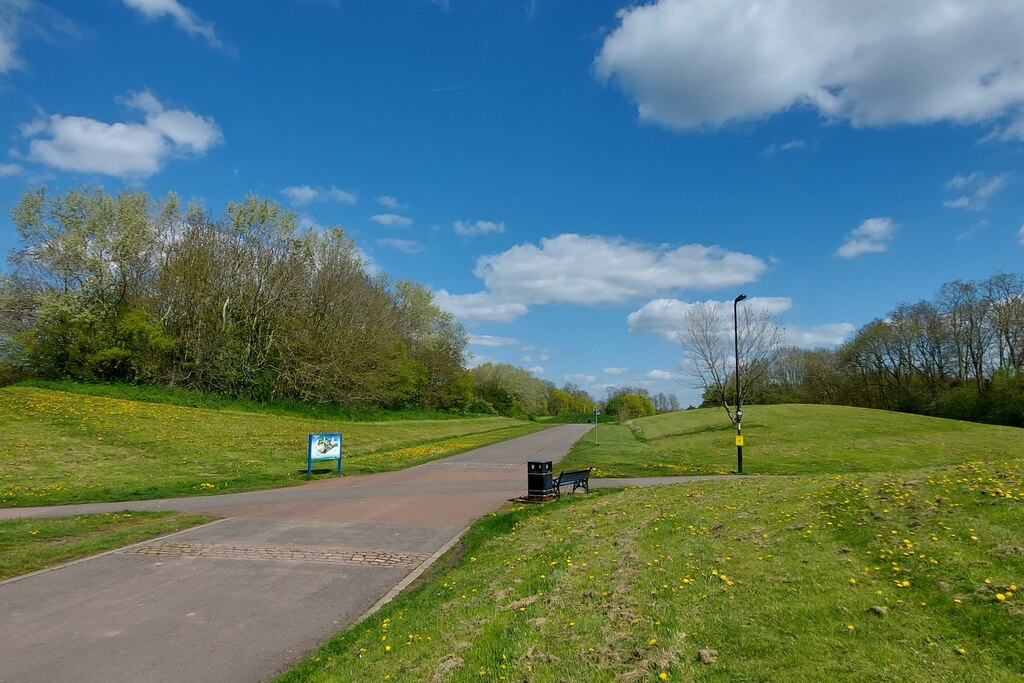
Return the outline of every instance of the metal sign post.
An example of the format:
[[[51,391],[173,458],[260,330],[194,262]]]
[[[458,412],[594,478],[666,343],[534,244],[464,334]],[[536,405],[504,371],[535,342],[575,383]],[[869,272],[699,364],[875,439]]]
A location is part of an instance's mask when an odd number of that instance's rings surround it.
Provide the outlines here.
[[[598,443],[598,429],[600,410],[595,408],[594,411],[594,425],[595,423],[594,432],[594,442],[596,446]]]

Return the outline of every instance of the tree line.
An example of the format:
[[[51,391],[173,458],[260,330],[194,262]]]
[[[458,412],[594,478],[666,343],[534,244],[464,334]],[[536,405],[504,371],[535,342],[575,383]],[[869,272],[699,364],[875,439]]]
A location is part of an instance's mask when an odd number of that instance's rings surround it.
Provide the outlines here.
[[[25,192],[11,212],[21,243],[9,256],[10,270],[0,281],[0,362],[8,379],[26,376],[161,384],[261,401],[284,399],[353,405],[465,410],[474,399],[472,379],[464,370],[468,336],[460,324],[434,304],[431,292],[417,283],[369,275],[359,251],[340,228],[300,231],[295,214],[256,196],[228,204],[223,216],[214,219],[201,204],[184,205],[172,194],[156,201],[142,191],[125,191],[113,196],[101,190],[73,190],[57,196],[40,189]]]
[[[944,284],[932,299],[899,304],[885,316],[867,323],[837,349],[776,348],[765,360],[763,380],[747,394],[745,401],[765,403],[802,402],[849,405],[1024,427],[1024,274],[998,273],[982,281],[958,280]],[[704,400],[710,405],[720,405],[717,394],[705,390]]]

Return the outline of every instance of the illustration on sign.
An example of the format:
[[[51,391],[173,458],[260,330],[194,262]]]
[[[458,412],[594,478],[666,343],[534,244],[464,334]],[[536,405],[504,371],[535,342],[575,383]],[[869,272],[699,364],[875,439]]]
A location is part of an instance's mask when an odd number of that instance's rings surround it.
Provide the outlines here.
[[[342,453],[342,434],[339,433],[335,434],[309,434],[307,458],[307,474],[312,474],[312,461],[319,460],[330,460],[335,459],[338,461],[337,472],[341,473]]]

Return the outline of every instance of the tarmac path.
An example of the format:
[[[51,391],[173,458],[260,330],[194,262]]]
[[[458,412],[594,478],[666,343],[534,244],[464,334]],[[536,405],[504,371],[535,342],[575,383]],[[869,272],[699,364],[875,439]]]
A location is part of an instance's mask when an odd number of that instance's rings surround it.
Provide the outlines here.
[[[175,510],[223,516],[220,521],[0,583],[0,683],[192,681],[225,683],[262,681],[282,671],[336,631],[359,620],[367,611],[393,596],[451,547],[467,526],[511,498],[525,494],[527,460],[559,460],[590,425],[564,425],[401,471],[324,480],[289,488],[202,497],[0,510],[0,518],[55,516],[128,510]],[[680,482],[684,477],[651,480],[593,480],[595,486]]]

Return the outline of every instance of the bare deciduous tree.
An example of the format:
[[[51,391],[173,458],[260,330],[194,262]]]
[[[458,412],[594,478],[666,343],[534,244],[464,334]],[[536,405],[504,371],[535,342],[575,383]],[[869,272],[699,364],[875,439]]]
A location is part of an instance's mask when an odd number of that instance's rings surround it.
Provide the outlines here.
[[[682,367],[684,374],[690,378],[689,385],[702,390],[705,402],[711,402],[722,407],[734,424],[735,377],[734,336],[731,312],[711,302],[691,305],[681,322],[679,334],[684,357]],[[738,329],[740,376],[739,392],[741,400],[754,387],[766,379],[773,360],[785,342],[785,333],[769,310],[744,305],[740,310]]]

